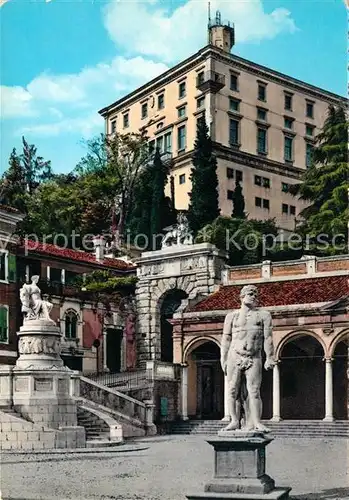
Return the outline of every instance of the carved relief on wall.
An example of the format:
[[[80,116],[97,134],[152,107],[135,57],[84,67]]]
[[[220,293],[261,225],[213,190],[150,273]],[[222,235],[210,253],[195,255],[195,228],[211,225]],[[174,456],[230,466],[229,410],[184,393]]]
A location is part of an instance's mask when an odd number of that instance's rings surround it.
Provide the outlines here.
[[[56,337],[48,337],[40,336],[30,337],[26,336],[19,339],[18,348],[19,354],[60,354],[60,339]]]
[[[191,257],[193,258],[189,258],[183,259],[181,261],[181,271],[186,271],[190,270],[201,269],[206,267],[206,261],[205,257]]]
[[[160,263],[158,264],[154,264],[150,266],[143,266],[140,270],[140,276],[158,275],[164,272],[164,264]]]

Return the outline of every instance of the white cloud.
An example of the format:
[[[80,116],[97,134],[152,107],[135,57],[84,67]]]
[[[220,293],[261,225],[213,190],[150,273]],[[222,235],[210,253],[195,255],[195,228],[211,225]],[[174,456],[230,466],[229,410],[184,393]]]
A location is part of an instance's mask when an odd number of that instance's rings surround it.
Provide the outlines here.
[[[131,53],[136,53],[156,57],[167,62],[174,62],[188,56],[204,45],[207,40],[206,28],[207,24],[207,3],[203,1],[189,0],[171,12],[159,2],[137,0],[129,1],[110,2],[104,9],[105,26],[115,43]],[[214,16],[216,10],[220,9],[224,19],[230,19],[235,25],[237,43],[273,38],[282,32],[294,32],[296,27],[289,11],[283,8],[276,8],[270,14],[264,11],[262,0],[246,0],[237,2],[222,0],[211,0],[211,10]]]
[[[80,133],[86,135],[90,134],[91,130],[100,128],[102,122],[98,114],[98,109],[119,98],[123,94],[129,92],[168,69],[165,64],[151,61],[140,56],[129,59],[117,55],[110,63],[101,63],[93,67],[85,68],[77,74],[59,75],[42,74],[33,79],[26,87],[2,87],[2,118],[17,118],[36,117],[40,118],[40,123],[31,123],[22,127],[19,133],[35,133],[40,136],[57,135],[65,131]]]
[[[11,87],[7,86],[0,86],[1,110],[1,114],[2,118],[12,118],[18,116],[34,116],[36,113],[33,107],[33,97],[27,90],[22,87],[18,86]]]

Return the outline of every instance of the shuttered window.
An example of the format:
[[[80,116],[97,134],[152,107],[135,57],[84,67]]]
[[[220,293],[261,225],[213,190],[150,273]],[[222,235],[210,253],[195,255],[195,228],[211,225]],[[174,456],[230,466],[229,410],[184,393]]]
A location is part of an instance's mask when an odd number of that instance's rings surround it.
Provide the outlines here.
[[[16,256],[11,254],[9,254],[8,259],[8,278],[10,282],[15,282],[16,280]]]
[[[1,306],[0,307],[0,342],[8,342],[8,311],[7,307]]]

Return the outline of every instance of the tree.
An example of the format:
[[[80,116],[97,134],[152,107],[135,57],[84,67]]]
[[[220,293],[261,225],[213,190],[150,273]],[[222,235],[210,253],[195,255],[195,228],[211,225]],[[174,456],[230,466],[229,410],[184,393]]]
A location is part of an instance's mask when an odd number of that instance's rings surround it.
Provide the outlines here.
[[[26,206],[25,200],[26,186],[24,170],[21,164],[20,158],[17,154],[15,147],[11,153],[9,160],[9,167],[0,180],[0,197],[1,203],[15,208],[22,212],[25,212]]]
[[[274,239],[277,234],[277,228],[274,219],[263,221],[251,219],[235,218],[220,216],[199,231],[195,241],[198,243],[207,242],[215,244],[218,248],[228,252],[229,265],[247,265],[261,262],[266,257],[264,249],[271,247],[270,238]]]
[[[154,250],[158,248],[161,241],[154,240],[154,236],[159,235],[164,226],[165,220],[164,218],[165,214],[164,212],[165,208],[165,188],[167,181],[167,177],[168,173],[162,161],[159,149],[156,150],[154,157],[152,176],[153,178],[152,204],[151,208],[150,229],[150,233],[152,237],[152,249]]]
[[[330,106],[327,117],[321,132],[316,138],[316,142],[313,152],[313,159],[311,167],[305,173],[301,183],[291,187],[291,193],[298,196],[310,204],[299,214],[305,219],[301,222],[300,231],[314,237],[322,233],[327,235],[331,238],[340,234],[347,235],[347,223],[349,215],[348,202],[349,177],[347,145],[348,141],[348,123],[344,108]]]
[[[22,139],[23,151],[20,157],[22,166],[24,170],[26,182],[26,189],[29,194],[31,194],[41,182],[44,182],[52,179],[53,175],[50,161],[46,161],[41,157],[37,155],[37,149],[35,145],[29,145],[23,136]]]
[[[219,216],[218,189],[217,164],[216,159],[213,153],[213,146],[209,134],[208,128],[204,119],[199,121],[193,156],[193,167],[191,173],[192,190],[190,194],[190,203],[188,211],[188,220],[192,231],[196,234],[202,227],[211,222]]]
[[[246,218],[246,215],[244,211],[245,209],[245,200],[242,192],[242,188],[239,181],[237,181],[233,195],[233,208],[232,217],[235,218]]]

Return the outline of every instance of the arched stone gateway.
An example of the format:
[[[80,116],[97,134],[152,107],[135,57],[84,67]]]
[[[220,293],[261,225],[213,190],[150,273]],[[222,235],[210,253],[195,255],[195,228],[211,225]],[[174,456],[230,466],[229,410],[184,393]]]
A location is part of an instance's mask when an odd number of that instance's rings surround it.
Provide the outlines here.
[[[221,271],[224,265],[225,254],[217,249],[214,245],[207,243],[202,244],[173,246],[154,252],[144,252],[137,263],[138,267],[137,274],[139,280],[137,284],[136,294],[138,317],[137,337],[138,357],[138,365],[143,367],[147,360],[161,360],[163,356],[161,346],[161,319],[162,305],[166,303],[166,297],[174,297],[181,298],[181,305],[175,309],[177,313],[183,310],[187,305],[215,291],[221,283]]]
[[[281,418],[286,419],[300,419],[319,420],[325,418],[325,375],[324,350],[320,342],[313,336],[301,333],[297,336],[294,336],[283,346],[280,357],[281,401]]]

